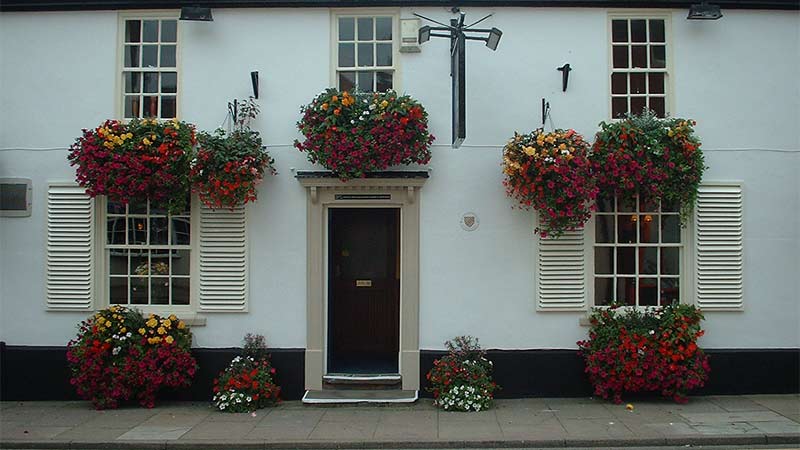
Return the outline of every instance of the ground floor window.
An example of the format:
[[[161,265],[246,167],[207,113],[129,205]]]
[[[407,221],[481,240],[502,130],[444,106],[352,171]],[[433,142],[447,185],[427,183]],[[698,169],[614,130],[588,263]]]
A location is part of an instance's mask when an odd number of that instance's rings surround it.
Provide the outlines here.
[[[108,201],[105,210],[106,235],[104,250],[105,254],[108,300],[110,304],[153,305],[188,305],[190,301],[191,212],[188,208],[178,214],[169,214],[167,210],[156,208],[148,202],[127,205]]]
[[[663,204],[657,200],[636,197],[631,200],[610,197],[598,198],[598,210],[594,218],[594,261],[593,266],[594,304],[598,306],[607,305],[613,302],[631,306],[652,306],[665,305],[680,300],[680,279],[682,271],[681,263],[684,246],[682,241],[679,211],[676,205]]]

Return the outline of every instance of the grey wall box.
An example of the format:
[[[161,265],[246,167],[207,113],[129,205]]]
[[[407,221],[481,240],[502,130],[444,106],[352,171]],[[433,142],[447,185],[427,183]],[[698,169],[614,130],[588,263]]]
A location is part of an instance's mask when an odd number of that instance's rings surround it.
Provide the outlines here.
[[[0,216],[11,217],[27,217],[31,215],[32,199],[32,184],[30,179],[24,178],[10,178],[0,178]]]

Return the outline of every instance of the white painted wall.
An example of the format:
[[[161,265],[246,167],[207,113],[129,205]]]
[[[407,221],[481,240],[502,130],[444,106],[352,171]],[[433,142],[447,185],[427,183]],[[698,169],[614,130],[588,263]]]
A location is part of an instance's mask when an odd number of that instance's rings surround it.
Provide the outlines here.
[[[431,176],[421,193],[421,348],[442,348],[443,341],[457,334],[474,334],[489,348],[573,348],[587,331],[577,324],[581,314],[535,312],[533,215],[513,208],[501,187],[501,145],[516,131],[527,131],[540,124],[540,98],[548,98],[555,127],[574,128],[590,138],[607,113],[607,10],[582,8],[569,9],[469,8],[468,19],[495,13],[484,25],[500,27],[505,34],[496,53],[472,41],[467,53],[468,139],[460,150],[449,149],[450,88],[447,40],[433,39],[417,54],[401,54],[398,67],[403,89],[418,98],[427,108],[433,133],[438,137],[430,167]],[[796,134],[800,118],[800,17],[796,12],[724,11],[724,19],[713,22],[687,22],[683,11],[673,11],[674,115],[696,118],[706,154],[709,180],[743,180],[745,193],[745,311],[707,314],[705,347],[774,348],[800,346],[800,135]],[[297,136],[298,107],[330,84],[330,12],[326,9],[271,9],[267,10],[214,10],[214,23],[181,23],[181,118],[209,131],[223,122],[227,101],[250,93],[249,71],[260,70],[262,114],[258,121],[280,173],[261,184],[258,204],[250,207],[251,259],[250,313],[242,314],[207,314],[207,326],[194,329],[197,347],[236,346],[245,332],[263,332],[274,347],[305,347],[305,194],[291,171],[314,168],[290,144]],[[31,177],[34,185],[34,210],[30,218],[0,218],[0,339],[14,345],[64,345],[73,335],[83,314],[44,311],[46,182],[73,178],[64,150],[83,129],[115,115],[117,35],[117,13],[3,13],[0,21],[0,176]],[[458,224],[462,212],[477,212],[481,226],[476,232],[464,232]],[[445,8],[402,9],[402,18],[416,12],[445,21],[451,16]],[[573,68],[567,93],[561,93],[561,74],[554,69],[567,61]],[[63,150],[30,150],[55,147]]]

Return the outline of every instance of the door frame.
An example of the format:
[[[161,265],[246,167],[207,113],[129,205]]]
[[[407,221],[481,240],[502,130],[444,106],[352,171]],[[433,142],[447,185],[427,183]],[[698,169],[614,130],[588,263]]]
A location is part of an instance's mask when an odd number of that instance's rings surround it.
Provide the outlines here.
[[[402,388],[406,390],[419,390],[420,383],[419,372],[419,210],[418,192],[428,177],[428,172],[402,172],[403,176],[393,176],[355,179],[344,182],[327,173],[313,172],[308,173],[298,172],[296,176],[301,184],[307,191],[307,291],[305,373],[305,390],[321,390],[327,362],[327,273],[328,209],[337,207],[398,208],[400,212],[400,338],[399,370],[402,378]]]

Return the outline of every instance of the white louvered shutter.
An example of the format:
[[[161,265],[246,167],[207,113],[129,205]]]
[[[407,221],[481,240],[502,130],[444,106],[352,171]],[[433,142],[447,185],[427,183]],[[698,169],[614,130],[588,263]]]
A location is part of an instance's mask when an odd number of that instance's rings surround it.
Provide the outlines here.
[[[582,310],[586,309],[586,255],[584,239],[584,229],[567,232],[557,239],[538,237],[537,286],[538,309],[547,311]]]
[[[701,184],[698,193],[698,199],[696,211],[696,269],[697,305],[703,309],[741,309],[743,305],[743,212],[742,189],[740,184],[732,183]]]
[[[198,283],[199,311],[238,312],[247,312],[248,284],[248,267],[245,208],[241,207],[233,210],[225,209],[214,210],[201,206],[199,224],[199,278]]]
[[[85,193],[85,189],[73,184],[52,184],[48,186],[47,205],[47,275],[46,294],[47,308],[51,310],[66,310],[79,311],[93,309],[94,286],[93,263],[95,234],[94,229],[94,200]]]

